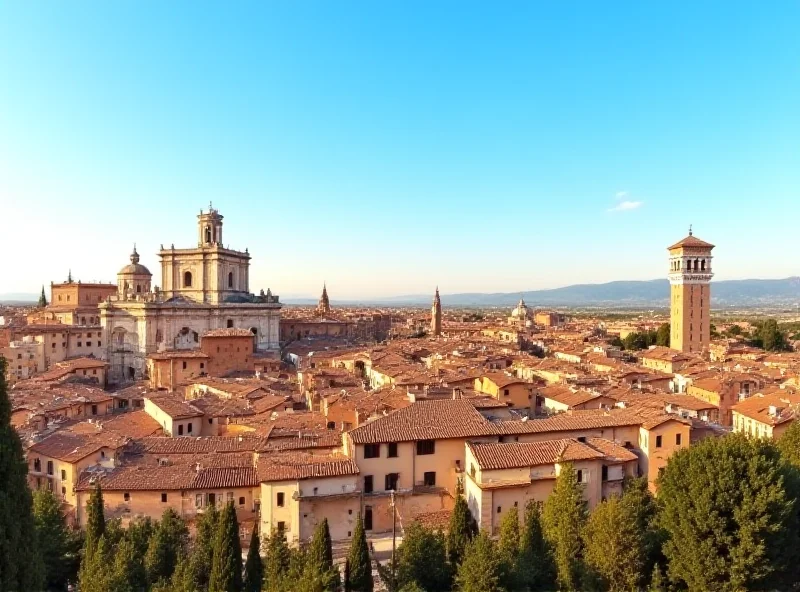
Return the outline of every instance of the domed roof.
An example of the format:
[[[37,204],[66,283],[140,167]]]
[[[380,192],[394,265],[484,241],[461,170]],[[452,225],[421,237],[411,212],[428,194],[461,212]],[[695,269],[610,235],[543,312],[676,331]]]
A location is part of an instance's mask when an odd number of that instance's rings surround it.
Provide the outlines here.
[[[139,264],[139,255],[134,244],[134,249],[130,257],[131,263],[123,267],[118,273],[118,275],[143,275],[152,276],[151,272],[143,265]]]
[[[525,303],[523,298],[521,298],[516,308],[512,310],[511,316],[515,318],[526,318],[531,316],[531,312]]]

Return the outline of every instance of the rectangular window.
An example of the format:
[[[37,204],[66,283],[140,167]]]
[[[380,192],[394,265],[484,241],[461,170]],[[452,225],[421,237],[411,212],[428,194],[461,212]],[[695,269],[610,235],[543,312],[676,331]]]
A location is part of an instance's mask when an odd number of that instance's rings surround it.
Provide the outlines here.
[[[61,469],[61,480],[64,481],[67,479],[66,474],[66,470]]]
[[[182,363],[182,369],[185,370],[187,369],[187,363],[188,362],[184,361]]]
[[[193,429],[193,423],[189,423],[187,426],[187,433],[192,433]]]
[[[53,461],[48,461],[47,464],[47,474],[49,475],[53,475],[54,473],[54,468]]]
[[[679,433],[677,434],[676,435],[676,445],[681,445],[681,434]]]
[[[385,476],[385,491],[397,490],[397,487],[399,479],[399,473],[390,473]]]
[[[130,493],[128,492],[124,492],[123,497],[123,498],[125,502],[129,502],[130,500]]]
[[[364,478],[364,494],[372,493],[374,489],[373,479],[373,475],[365,475]]]
[[[506,397],[510,395],[510,393],[509,389],[504,389],[503,393]]]
[[[285,495],[283,492],[278,492],[277,495],[277,501],[276,503],[278,507],[284,507]]]
[[[435,440],[422,440],[417,442],[417,455],[430,455],[435,453]]]
[[[240,506],[244,506],[245,504],[245,497],[241,496],[243,497],[239,497],[239,504]]]
[[[497,506],[497,512],[499,515],[502,511],[502,507],[501,506]]]
[[[436,485],[436,473],[432,471],[424,473],[424,485],[427,486],[432,487]]]
[[[584,471],[582,470],[577,470],[577,482],[580,483],[584,483]]]
[[[605,465],[602,466],[602,470],[601,477],[602,481],[607,481],[608,479],[608,467]]]
[[[92,405],[91,407],[91,411],[92,415],[97,415],[98,409],[97,405]]]
[[[183,435],[184,431],[183,425],[182,424],[178,426],[178,436]]]
[[[662,437],[661,435],[657,435],[656,438],[656,448],[661,448],[662,444]]]
[[[285,522],[281,521],[280,520],[277,524],[277,531],[281,533],[285,531]]]
[[[388,452],[387,457],[391,458],[395,458],[398,457],[398,446],[396,442],[392,442],[388,444]]]
[[[197,508],[199,508],[203,506],[203,498],[204,498],[203,494],[196,494],[195,499],[195,504]]]
[[[364,458],[379,458],[380,454],[380,444],[366,444],[364,448]]]
[[[168,498],[167,497],[167,493],[161,493],[161,499],[162,503],[166,503]]]
[[[372,530],[373,526],[373,517],[372,506],[365,506],[364,517],[364,530]]]

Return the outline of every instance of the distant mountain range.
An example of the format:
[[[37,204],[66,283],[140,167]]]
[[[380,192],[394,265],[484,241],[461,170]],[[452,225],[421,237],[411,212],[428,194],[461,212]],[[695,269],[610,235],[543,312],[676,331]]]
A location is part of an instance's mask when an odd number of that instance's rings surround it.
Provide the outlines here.
[[[617,281],[599,284],[580,284],[553,289],[504,293],[473,293],[441,294],[443,306],[514,306],[522,296],[530,306],[603,306],[626,307],[668,306],[669,300],[669,281],[664,279],[645,281]],[[765,280],[757,279],[714,281],[712,285],[712,306],[793,306],[800,302],[800,277],[791,277],[785,279]],[[433,295],[418,294],[359,300],[333,300],[333,305],[366,304],[405,306],[428,306]],[[32,303],[38,301],[38,294],[0,294],[0,302],[23,302]],[[318,301],[314,298],[286,298],[286,304],[311,305]]]

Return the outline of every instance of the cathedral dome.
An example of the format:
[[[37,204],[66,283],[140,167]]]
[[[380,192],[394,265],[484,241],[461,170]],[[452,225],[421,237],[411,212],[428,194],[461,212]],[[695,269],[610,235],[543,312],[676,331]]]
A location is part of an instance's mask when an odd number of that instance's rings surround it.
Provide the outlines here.
[[[511,313],[512,318],[524,319],[528,318],[532,316],[531,311],[527,306],[522,298],[521,298],[517,306]]]
[[[134,249],[130,257],[131,263],[123,267],[118,273],[118,275],[136,275],[143,276],[141,275],[153,276],[147,267],[139,263],[139,255],[134,245]]]

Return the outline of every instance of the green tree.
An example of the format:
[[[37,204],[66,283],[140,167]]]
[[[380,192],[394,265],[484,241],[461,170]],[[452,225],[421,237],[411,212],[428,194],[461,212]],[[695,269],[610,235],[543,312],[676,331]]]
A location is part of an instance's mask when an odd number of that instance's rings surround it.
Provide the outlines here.
[[[576,472],[571,463],[562,463],[560,472],[553,490],[544,505],[543,520],[545,536],[553,553],[558,585],[560,589],[570,591],[579,589],[581,566],[581,535],[586,519],[587,512],[582,489],[577,480]]]
[[[4,358],[0,357],[0,590],[35,590],[41,588],[43,579],[42,560],[38,550],[34,520],[32,495],[27,483],[27,466],[19,436],[11,424],[11,404],[7,393],[6,378],[6,363]]]
[[[40,296],[38,302],[38,307],[42,308],[47,306],[48,302],[45,293],[45,289],[43,285],[42,288]]]
[[[179,559],[185,552],[188,540],[188,530],[185,523],[171,507],[163,513],[161,521],[156,525],[145,555],[145,565],[148,581],[151,585],[161,581],[170,581]]]
[[[458,568],[456,580],[460,592],[500,592],[504,590],[501,584],[501,575],[502,569],[501,560],[498,555],[496,545],[485,532],[481,531],[468,543],[461,563]]]
[[[397,579],[398,587],[402,589],[414,583],[424,590],[450,590],[452,576],[447,559],[445,538],[441,532],[434,532],[422,526],[419,522],[412,521],[404,533],[403,541],[397,550]]]
[[[659,346],[668,347],[670,346],[670,323],[664,323],[659,326],[657,331],[655,344]]]
[[[521,590],[525,590],[529,592],[542,591],[549,591],[555,589],[555,570],[551,553],[543,532],[542,503],[532,500],[526,506],[523,526],[520,537],[520,549],[517,569],[518,577],[518,584]]]
[[[664,577],[661,569],[659,564],[656,564],[654,569],[652,573],[651,581],[647,592],[667,592],[667,583]]]
[[[469,540],[473,537],[476,531],[476,527],[465,498],[463,494],[463,486],[460,480],[457,486],[455,503],[450,518],[447,535],[447,551],[451,567],[454,571],[460,563]]]
[[[764,350],[771,351],[782,351],[787,349],[785,334],[779,328],[776,319],[768,319],[759,326],[757,338],[760,342]]]
[[[124,537],[117,546],[114,552],[114,560],[110,577],[110,584],[109,588],[115,592],[143,592],[146,588],[143,559],[141,555],[137,555],[135,542],[128,537]]]
[[[239,592],[242,587],[242,554],[239,539],[239,526],[233,502],[227,502],[218,522],[215,538],[212,569],[209,588],[209,592]]]
[[[800,469],[800,422],[794,420],[781,437],[777,440],[776,444],[783,457],[796,468]]]
[[[721,438],[710,438],[673,454],[659,483],[659,519],[668,536],[664,548],[670,580],[683,584],[691,591],[717,590],[722,592],[746,590],[791,589],[797,577],[798,525],[797,514],[798,480],[796,470],[783,460],[774,444],[764,440],[751,440],[738,433]]]
[[[113,550],[103,534],[94,546],[92,554],[84,557],[81,567],[79,586],[80,592],[106,592],[112,589],[112,573],[108,566],[112,564],[114,557]]]
[[[315,579],[319,581],[320,585],[325,592],[332,592],[338,590],[341,584],[338,569],[333,565],[332,542],[327,519],[326,517],[316,527],[308,553],[307,558],[308,566]]]
[[[266,559],[264,567],[264,578],[265,582],[264,589],[268,592],[277,592],[282,590],[285,583],[284,581],[289,571],[292,557],[283,532],[277,530],[272,532],[270,537],[266,540]]]
[[[638,531],[634,512],[631,506],[623,503],[619,497],[613,496],[597,505],[590,515],[583,533],[585,562],[604,584],[604,588],[610,592],[623,592],[637,589],[644,563],[644,548],[643,533]]]
[[[373,584],[372,569],[363,521],[361,515],[359,514],[354,532],[348,557],[350,572],[349,589],[353,592],[373,592]]]
[[[260,592],[262,587],[264,572],[260,549],[261,545],[257,527],[254,525],[252,532],[251,539],[245,566],[245,571],[243,583],[243,588],[244,592]]]
[[[96,571],[98,561],[95,560],[95,554],[105,533],[105,521],[103,496],[99,481],[97,481],[86,505],[86,514],[87,518],[84,539],[83,556],[80,568],[79,578],[81,591],[87,586],[94,585],[93,581],[96,577],[93,572]]]
[[[625,479],[623,494],[621,500],[622,504],[626,506],[634,518],[637,531],[642,534],[643,552],[642,585],[646,582],[646,575],[651,573],[657,563],[664,563],[664,557],[662,551],[662,546],[666,535],[657,522],[657,507],[654,496],[650,491],[646,477],[631,479]]]
[[[501,566],[501,583],[503,588],[510,590],[519,589],[518,576],[518,567],[520,544],[520,536],[519,515],[516,507],[512,507],[503,517],[500,524],[500,532],[498,544],[498,549]]]
[[[220,514],[215,505],[211,503],[197,521],[195,540],[186,565],[187,578],[192,582],[195,589],[200,590],[206,590],[209,585],[214,556],[214,541]]]
[[[51,491],[42,489],[33,492],[33,510],[37,540],[43,563],[43,573],[45,586],[49,589],[65,589],[68,582],[73,582],[77,575],[79,551],[77,543],[81,540],[67,528],[64,514],[62,513],[60,503]]]

